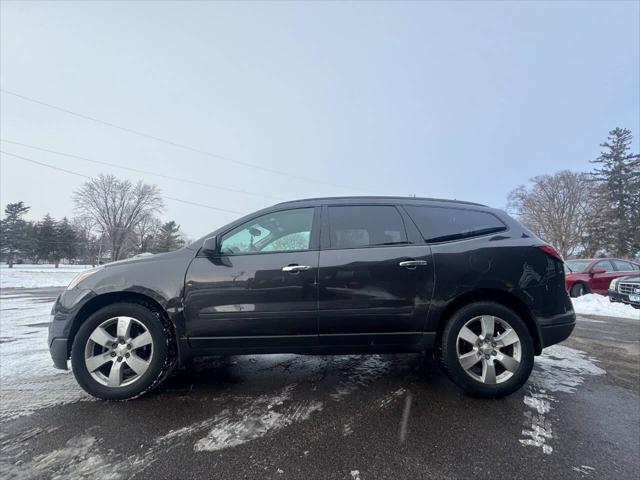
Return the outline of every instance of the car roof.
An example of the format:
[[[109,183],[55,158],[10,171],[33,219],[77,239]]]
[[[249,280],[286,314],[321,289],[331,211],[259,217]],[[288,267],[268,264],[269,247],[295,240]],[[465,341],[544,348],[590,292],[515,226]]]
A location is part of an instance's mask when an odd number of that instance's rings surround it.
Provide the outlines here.
[[[275,206],[302,205],[320,205],[336,203],[345,204],[374,203],[389,203],[387,202],[410,204],[455,204],[488,208],[488,206],[481,204],[472,202],[453,199],[428,198],[422,197],[388,196],[337,196],[335,197],[322,197],[293,200],[284,202],[274,205]]]
[[[626,262],[631,263],[636,265],[640,265],[636,260],[629,260],[620,258],[610,257],[606,257],[604,258],[583,258],[569,259],[564,263],[571,261],[586,261],[592,263],[601,261],[614,260]]]

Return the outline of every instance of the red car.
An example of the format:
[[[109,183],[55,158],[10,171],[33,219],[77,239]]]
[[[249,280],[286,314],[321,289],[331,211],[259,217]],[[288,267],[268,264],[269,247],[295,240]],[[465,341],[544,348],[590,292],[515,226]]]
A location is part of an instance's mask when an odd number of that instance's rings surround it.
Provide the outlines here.
[[[589,259],[567,260],[565,263],[566,274],[565,278],[566,288],[572,297],[577,297],[587,293],[595,293],[603,295],[607,295],[610,282],[616,278],[637,274],[640,269],[640,264],[626,260],[609,258],[600,258],[596,259]]]

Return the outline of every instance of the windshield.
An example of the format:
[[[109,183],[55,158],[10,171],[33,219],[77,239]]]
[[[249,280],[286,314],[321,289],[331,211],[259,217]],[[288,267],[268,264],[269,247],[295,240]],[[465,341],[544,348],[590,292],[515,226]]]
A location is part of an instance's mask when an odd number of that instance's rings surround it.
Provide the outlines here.
[[[566,269],[570,272],[581,272],[585,271],[591,262],[591,260],[570,260],[565,262]]]

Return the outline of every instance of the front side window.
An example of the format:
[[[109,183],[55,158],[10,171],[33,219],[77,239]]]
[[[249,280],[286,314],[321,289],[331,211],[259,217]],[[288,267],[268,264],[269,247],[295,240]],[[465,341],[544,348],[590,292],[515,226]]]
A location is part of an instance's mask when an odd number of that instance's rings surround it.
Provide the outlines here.
[[[594,269],[599,269],[597,268],[604,269],[606,273],[607,272],[613,272],[614,270],[613,266],[610,261],[606,260],[604,261],[600,261],[595,264]]]
[[[407,243],[407,238],[402,218],[396,207],[380,205],[381,206],[341,206],[329,207],[330,246],[335,249],[354,248],[400,244]]]
[[[426,242],[440,242],[456,240],[503,231],[508,228],[495,216],[487,212],[454,208],[442,207],[410,206],[404,207],[416,224]]]
[[[222,237],[220,250],[222,254],[242,254],[264,252],[279,252],[308,250],[310,245],[311,231],[313,222],[314,208],[297,209],[277,212],[264,215],[235,228]]]

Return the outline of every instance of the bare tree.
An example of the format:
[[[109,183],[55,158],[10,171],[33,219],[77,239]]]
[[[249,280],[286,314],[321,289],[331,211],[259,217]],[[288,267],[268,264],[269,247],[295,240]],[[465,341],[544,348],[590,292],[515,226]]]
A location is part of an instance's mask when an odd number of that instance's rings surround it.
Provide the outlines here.
[[[593,200],[591,193],[593,186],[588,175],[584,173],[578,173],[564,170],[552,175],[541,175],[533,178],[528,186],[521,186],[510,193],[507,208],[518,217],[520,221],[534,233],[557,248],[560,253],[565,257],[575,254],[579,249],[583,249],[591,239],[584,236],[590,230]],[[589,247],[593,248],[592,241]]]
[[[163,209],[163,203],[158,186],[145,184],[140,181],[135,185],[127,180],[119,180],[114,175],[101,175],[85,183],[74,193],[74,203],[78,212],[93,219],[107,238],[111,252],[111,260],[117,260],[122,258],[127,248],[133,241],[133,232],[143,220],[152,217]]]
[[[135,229],[135,240],[137,253],[151,252],[154,247],[156,237],[163,223],[156,217],[152,216],[144,217]]]
[[[77,232],[78,246],[80,253],[80,257],[89,262],[94,266],[99,260],[100,245],[102,233],[93,218],[86,215],[75,216],[72,221],[74,228]]]

